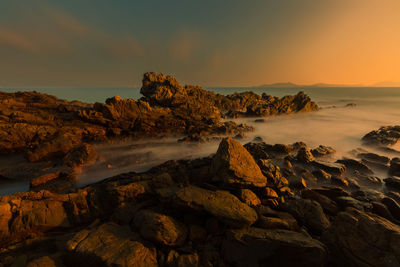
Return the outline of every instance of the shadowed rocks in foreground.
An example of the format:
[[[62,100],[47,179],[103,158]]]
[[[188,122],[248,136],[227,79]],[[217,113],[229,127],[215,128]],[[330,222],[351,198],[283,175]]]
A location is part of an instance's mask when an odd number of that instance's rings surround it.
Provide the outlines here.
[[[0,263],[4,265],[17,264],[32,266],[36,264],[54,264],[50,266],[243,266],[400,266],[399,237],[400,195],[396,190],[381,192],[376,190],[380,184],[367,189],[356,186],[369,176],[365,174],[361,175],[353,170],[361,165],[355,163],[344,165],[337,163],[330,167],[321,161],[326,155],[317,154],[312,159],[307,152],[314,151],[301,142],[290,145],[270,145],[263,142],[249,143],[244,146],[229,137],[221,142],[216,154],[205,158],[190,160],[168,161],[143,173],[125,173],[96,183],[67,194],[53,193],[46,190],[23,193],[0,197]],[[368,158],[381,158],[368,154]]]

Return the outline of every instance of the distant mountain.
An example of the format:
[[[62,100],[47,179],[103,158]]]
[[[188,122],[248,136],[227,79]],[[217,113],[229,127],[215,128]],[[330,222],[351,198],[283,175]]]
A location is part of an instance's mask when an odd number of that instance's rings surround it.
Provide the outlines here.
[[[259,87],[278,88],[297,88],[299,87],[304,88],[323,87],[359,87],[364,85],[351,85],[335,84],[319,83],[308,85],[301,85],[289,82],[285,83],[280,83],[266,84],[258,86],[255,87]]]
[[[319,83],[308,85],[301,85],[289,82],[285,82],[287,83],[278,83],[266,84],[258,86],[254,86],[256,87],[267,88],[306,88],[327,87],[400,87],[400,83],[394,82],[380,82],[373,84],[369,85],[361,84],[353,84],[349,85],[343,84],[337,84]]]
[[[400,83],[396,82],[379,82],[377,83],[376,83],[372,86],[375,87],[400,87]]]

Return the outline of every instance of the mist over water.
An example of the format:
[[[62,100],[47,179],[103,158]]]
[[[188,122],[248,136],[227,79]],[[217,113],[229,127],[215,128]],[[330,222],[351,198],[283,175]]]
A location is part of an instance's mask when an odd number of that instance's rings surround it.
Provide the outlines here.
[[[254,127],[256,131],[248,133],[246,138],[240,141],[244,144],[251,141],[257,136],[261,137],[268,144],[291,144],[295,142],[302,141],[312,148],[322,145],[331,146],[337,151],[332,160],[353,156],[349,152],[354,149],[362,147],[361,138],[367,133],[382,126],[391,125],[400,125],[400,94],[389,97],[385,96],[377,97],[372,93],[367,97],[356,97],[351,94],[346,99],[342,96],[320,94],[316,101],[323,108],[316,112],[277,116],[264,118],[264,122],[256,123],[254,118],[236,119],[236,123],[245,123]],[[207,156],[217,151],[218,142],[187,144],[177,142],[177,139],[165,139],[163,140],[152,140],[111,145],[101,145],[96,148],[105,161],[85,169],[79,177],[79,185],[85,185],[111,176],[130,171],[141,172],[169,160],[187,159]],[[350,103],[355,103],[356,107],[345,107]],[[385,178],[385,173],[376,173],[376,175]],[[392,156],[379,150],[380,155]],[[363,147],[371,152],[377,152],[370,148]],[[111,164],[111,168],[107,168],[107,164]]]

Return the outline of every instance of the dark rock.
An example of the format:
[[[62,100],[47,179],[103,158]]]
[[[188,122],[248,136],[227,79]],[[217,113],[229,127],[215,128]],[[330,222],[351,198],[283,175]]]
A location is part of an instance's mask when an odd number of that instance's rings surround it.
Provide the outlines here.
[[[313,190],[304,190],[300,193],[304,199],[308,199],[313,200],[319,203],[325,212],[332,215],[336,215],[339,211],[339,207],[337,206],[336,202],[325,196]]]
[[[327,232],[324,233],[322,240],[328,247],[332,255],[332,260],[339,266],[400,266],[400,255],[398,249],[400,242],[400,227],[379,216],[350,208],[338,215]]]
[[[184,224],[166,215],[162,214],[149,210],[141,210],[135,215],[134,220],[134,224],[137,228],[142,236],[147,240],[151,241],[157,244],[169,246],[179,246],[183,245],[187,236],[188,230]]]
[[[393,159],[392,159],[390,163],[389,174],[391,174],[393,176],[400,176],[400,160],[399,158],[395,158]]]
[[[365,135],[362,139],[363,142],[368,145],[379,146],[392,146],[398,143],[398,142],[400,138],[400,126],[384,126]]]
[[[269,230],[257,228],[250,228],[245,230],[234,230],[228,232],[227,237],[222,246],[222,257],[231,265],[240,267],[249,266],[263,266],[266,264],[273,266],[323,266],[327,258],[327,252],[323,244],[316,240],[302,233],[284,230]]]
[[[391,187],[398,189],[400,189],[400,178],[395,176],[396,177],[393,177],[385,178],[384,181],[386,185],[386,186]]]
[[[325,215],[321,206],[318,202],[307,199],[295,199],[284,203],[284,209],[294,216],[297,220],[309,229],[312,233],[320,235],[324,231],[329,227],[330,223]]]
[[[161,197],[172,202],[173,204],[189,209],[202,212],[203,211],[208,213],[214,216],[226,224],[235,227],[242,227],[252,225],[257,219],[257,214],[254,210],[226,191],[213,191],[204,189],[194,186],[188,186],[179,189],[175,188],[164,189],[159,191]]]
[[[344,165],[348,168],[346,169],[356,170],[361,173],[363,174],[367,174],[368,175],[373,174],[373,171],[366,165],[361,162],[358,161],[353,159],[343,159],[341,160],[337,160],[336,162]]]
[[[305,147],[301,147],[298,152],[297,157],[297,158],[300,162],[307,163],[313,162],[315,159],[309,148]]]
[[[311,150],[312,155],[317,158],[321,157],[330,156],[336,153],[336,152],[332,147],[320,145],[320,146],[316,148]]]
[[[85,257],[88,260],[95,257],[108,266],[158,266],[155,251],[146,247],[140,241],[134,240],[136,239],[127,227],[122,227],[112,223],[106,223],[92,230],[87,230],[85,229],[75,235],[72,239],[68,241],[68,249],[73,252],[71,258],[78,257],[81,264],[85,262]]]
[[[339,176],[343,175],[346,170],[346,168],[343,164],[337,163],[332,163],[321,161],[316,161],[318,160],[312,162],[312,164],[317,168],[321,169],[330,174]]]
[[[393,217],[397,220],[400,221],[400,206],[394,199],[387,197],[386,197],[381,200],[381,201],[388,209]]]

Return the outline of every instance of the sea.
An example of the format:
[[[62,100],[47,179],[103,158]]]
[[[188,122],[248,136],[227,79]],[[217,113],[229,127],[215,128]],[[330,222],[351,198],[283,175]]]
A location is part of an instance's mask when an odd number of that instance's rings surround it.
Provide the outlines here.
[[[204,88],[219,94],[230,94],[236,92],[252,91],[259,94],[266,93],[270,95],[279,97],[296,94],[300,91],[304,92],[323,109],[321,111],[268,117],[261,123],[256,123],[254,118],[236,119],[237,123],[245,123],[254,127],[254,131],[250,133],[240,142],[244,143],[252,141],[256,137],[260,137],[266,142],[272,144],[289,144],[300,141],[304,142],[312,148],[321,145],[332,146],[337,152],[333,160],[351,156],[351,151],[358,148],[362,148],[374,152],[369,148],[362,147],[361,139],[365,134],[382,126],[393,125],[400,125],[400,88],[388,87],[326,87],[284,88],[250,87],[242,87],[226,88]],[[171,138],[159,140],[152,139],[113,144],[97,145],[96,149],[104,160],[83,170],[78,179],[78,186],[83,186],[125,172],[133,171],[138,172],[143,171],[169,160],[187,159],[207,156],[216,152],[219,142],[213,142],[202,144],[187,144],[177,142],[177,138]],[[27,91],[34,91],[54,95],[61,99],[76,100],[93,103],[98,102],[104,103],[107,98],[117,95],[126,98],[140,99],[140,88],[124,88],[4,88],[0,90],[4,92]],[[0,195],[29,190],[29,183],[20,181],[12,186],[1,186]],[[386,174],[378,173],[377,177],[384,178]],[[393,149],[400,150],[398,145]]]

